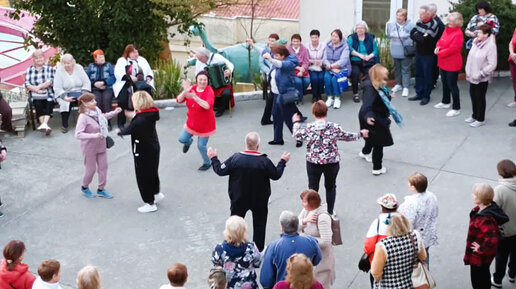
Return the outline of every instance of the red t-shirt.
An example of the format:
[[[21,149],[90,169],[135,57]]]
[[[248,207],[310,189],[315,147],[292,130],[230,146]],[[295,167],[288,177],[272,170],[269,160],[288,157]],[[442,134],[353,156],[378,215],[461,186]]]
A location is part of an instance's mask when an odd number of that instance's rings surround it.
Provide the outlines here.
[[[273,288],[274,289],[290,289],[290,284],[285,281],[281,281],[277,283],[276,284]],[[313,289],[324,289],[324,288],[320,282],[316,281],[312,287],[310,288]]]
[[[190,92],[195,93],[199,98],[208,102],[210,108],[206,109],[202,108],[195,100],[191,99],[185,98],[188,110],[187,115],[187,119],[186,123],[184,127],[190,134],[202,137],[207,137],[213,135],[216,131],[216,124],[215,117],[213,109],[214,99],[215,98],[213,89],[209,86],[206,87],[204,91],[201,92],[197,91],[197,85],[193,85]]]

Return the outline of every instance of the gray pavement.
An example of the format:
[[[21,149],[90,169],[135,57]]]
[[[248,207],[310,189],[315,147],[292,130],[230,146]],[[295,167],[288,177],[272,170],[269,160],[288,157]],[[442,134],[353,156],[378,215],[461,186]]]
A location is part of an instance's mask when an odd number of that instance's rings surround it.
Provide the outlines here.
[[[78,141],[73,138],[73,131],[65,135],[59,132],[59,115],[50,122],[55,132],[49,137],[30,130],[25,138],[3,137],[10,154],[0,170],[0,195],[5,205],[1,210],[6,214],[0,221],[0,246],[12,239],[24,240],[28,248],[25,260],[34,274],[41,260],[55,258],[62,263],[62,286],[74,289],[77,271],[86,264],[98,266],[104,288],[156,288],[167,282],[166,271],[171,263],[180,262],[188,266],[189,278],[185,288],[207,288],[206,279],[210,266],[211,251],[223,238],[224,223],[229,214],[226,177],[218,177],[212,171],[198,172],[202,160],[194,145],[187,154],[182,154],[177,138],[186,118],[186,108],[177,108],[170,111],[162,110],[158,130],[162,149],[160,171],[162,191],[166,196],[156,213],[142,215],[135,210],[142,204],[136,185],[129,138],[115,138],[116,144],[109,152],[109,172],[107,189],[115,195],[113,200],[84,198],[80,191],[83,167]],[[440,288],[470,288],[469,270],[462,261],[468,224],[468,212],[472,208],[471,189],[474,182],[487,182],[494,186],[497,180],[496,163],[503,158],[516,159],[516,129],[506,125],[516,117],[516,110],[505,106],[513,97],[511,79],[499,77],[489,86],[487,100],[487,125],[472,129],[463,120],[472,113],[467,82],[461,82],[462,115],[452,118],[445,117],[446,110],[433,109],[433,105],[440,101],[441,85],[435,90],[430,104],[424,107],[399,96],[393,102],[405,119],[405,128],[392,127],[395,145],[384,150],[384,161],[389,173],[379,176],[371,176],[372,165],[357,157],[363,141],[340,144],[341,167],[338,179],[336,209],[341,220],[344,244],[335,248],[337,260],[337,280],[333,288],[369,288],[368,276],[356,268],[369,224],[380,211],[375,199],[386,192],[395,193],[401,201],[407,193],[407,176],[416,170],[424,173],[430,180],[429,189],[437,195],[440,205],[440,214],[438,222],[439,245],[430,249],[430,267]],[[217,119],[217,133],[209,140],[209,146],[216,147],[222,160],[243,148],[243,138],[247,132],[254,130],[261,134],[262,142],[261,150],[277,163],[283,150],[291,152],[292,157],[282,178],[272,184],[273,190],[269,212],[266,243],[278,238],[280,233],[278,218],[281,211],[287,209],[297,213],[302,209],[298,195],[307,185],[304,154],[305,148],[297,149],[285,128],[285,146],[269,146],[266,142],[272,139],[272,126],[260,126],[259,121],[264,104],[262,100],[238,102],[231,118],[227,115]],[[357,114],[360,106],[352,102],[351,92],[346,92],[340,110],[330,110],[328,119],[351,131],[358,130]],[[301,111],[310,116],[310,96],[306,96]],[[252,219],[248,213],[249,236],[252,236]],[[516,288],[516,285],[504,280],[504,288]],[[97,188],[95,178],[90,189]]]

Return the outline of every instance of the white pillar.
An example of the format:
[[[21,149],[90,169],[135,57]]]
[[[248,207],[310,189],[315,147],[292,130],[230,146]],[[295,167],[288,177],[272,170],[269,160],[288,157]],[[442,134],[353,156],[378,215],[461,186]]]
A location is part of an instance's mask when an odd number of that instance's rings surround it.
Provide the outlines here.
[[[359,21],[362,20],[362,14],[363,4],[363,0],[355,0],[355,20],[354,24]]]

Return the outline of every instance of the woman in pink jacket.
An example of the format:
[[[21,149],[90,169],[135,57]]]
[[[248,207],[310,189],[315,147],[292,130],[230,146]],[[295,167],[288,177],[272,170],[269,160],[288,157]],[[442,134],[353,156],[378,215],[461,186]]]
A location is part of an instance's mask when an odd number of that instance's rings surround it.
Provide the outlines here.
[[[472,47],[468,55],[465,71],[467,81],[470,82],[470,95],[472,102],[473,113],[472,116],[464,120],[472,127],[478,127],[485,124],[486,94],[489,82],[497,65],[497,50],[495,42],[490,39],[492,32],[492,27],[486,23],[477,27],[478,33],[476,38],[474,39]]]
[[[295,68],[294,77],[294,84],[299,93],[299,101],[302,102],[303,98],[303,94],[308,87],[310,83],[309,67],[310,63],[309,52],[307,48],[301,43],[302,40],[300,34],[294,34],[291,38],[291,44],[287,47],[290,53],[294,55],[298,58],[299,64]]]
[[[106,137],[108,136],[108,120],[112,118],[123,110],[119,107],[114,110],[103,115],[95,100],[95,95],[91,93],[85,93],[79,97],[79,115],[76,127],[75,136],[80,142],[81,149],[84,159],[85,171],[81,190],[84,195],[89,198],[95,197],[88,187],[91,182],[96,171],[98,172],[98,187],[97,194],[99,197],[112,198],[113,196],[105,190],[108,164],[107,157]]]
[[[434,106],[434,108],[450,108],[450,92],[453,98],[453,104],[452,109],[447,112],[445,116],[452,117],[460,115],[460,100],[459,89],[457,83],[459,73],[462,67],[462,57],[461,52],[464,39],[461,28],[463,24],[463,18],[461,14],[457,12],[453,12],[448,15],[447,19],[448,25],[436,45],[434,52],[437,56],[438,60],[438,66],[440,69],[441,80],[443,87],[443,94],[442,101]]]

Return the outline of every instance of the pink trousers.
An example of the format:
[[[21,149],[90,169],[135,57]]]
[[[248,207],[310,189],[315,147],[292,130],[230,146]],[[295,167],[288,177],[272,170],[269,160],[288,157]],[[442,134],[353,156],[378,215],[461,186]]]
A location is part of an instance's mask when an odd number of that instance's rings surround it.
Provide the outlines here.
[[[106,184],[107,178],[108,163],[107,156],[107,152],[102,153],[88,155],[84,155],[84,159],[85,171],[83,179],[83,187],[88,187],[92,180],[94,176],[95,172],[98,172],[98,189],[103,190]]]

